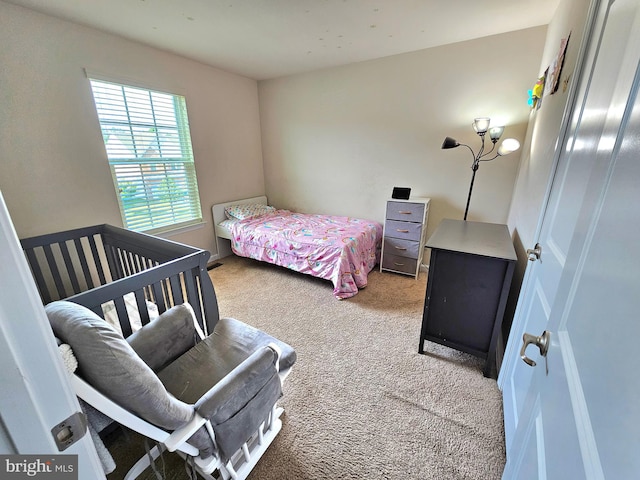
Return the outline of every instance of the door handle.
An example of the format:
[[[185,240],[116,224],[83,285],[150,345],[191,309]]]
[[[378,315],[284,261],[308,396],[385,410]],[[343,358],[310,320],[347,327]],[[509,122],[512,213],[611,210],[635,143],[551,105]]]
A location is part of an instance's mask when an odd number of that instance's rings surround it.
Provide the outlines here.
[[[542,249],[540,244],[536,242],[534,249],[527,249],[526,252],[529,261],[533,261],[540,260],[541,256],[541,251]]]
[[[528,345],[532,344],[536,345],[539,349],[541,356],[546,357],[548,351],[550,338],[550,332],[545,330],[540,336],[536,336],[528,333],[524,333],[523,338],[523,344],[520,353],[520,355],[523,361],[530,366],[536,366],[536,362],[526,356],[526,349]]]

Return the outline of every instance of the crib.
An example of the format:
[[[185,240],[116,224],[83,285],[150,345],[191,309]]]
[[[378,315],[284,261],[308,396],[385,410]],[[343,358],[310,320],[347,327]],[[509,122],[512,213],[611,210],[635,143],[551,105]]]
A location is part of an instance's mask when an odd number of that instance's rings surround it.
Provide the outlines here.
[[[222,346],[219,365],[231,364],[221,384],[236,373],[234,366],[239,365],[255,351],[268,345],[279,353],[278,374],[281,383],[287,376],[296,357],[293,348],[267,334],[234,319],[220,318],[215,291],[207,270],[210,252],[164,239],[104,224],[22,239],[21,243],[43,303],[51,307],[58,299],[84,306],[119,329],[125,339],[173,307],[188,303],[201,330],[201,342],[207,336]],[[113,406],[109,399],[80,380],[76,375],[72,375],[74,388],[80,398],[111,418],[162,444],[135,464],[127,478],[133,478],[148,466],[150,456],[156,457],[164,450],[176,451],[182,455],[193,455],[199,473],[205,478],[212,479],[211,472],[216,470],[226,479],[244,479],[280,430],[282,409],[273,404],[268,421],[248,436],[242,447],[223,461],[216,455],[217,463],[201,458],[197,449],[185,443],[192,432],[182,438],[179,448],[172,444],[174,436],[182,431],[186,426],[170,435],[148,424],[142,425],[139,416],[131,420],[128,411]],[[225,348],[225,338],[233,342],[233,348]]]
[[[193,308],[198,321],[205,334],[212,332],[218,320],[218,307],[215,291],[207,271],[207,264],[210,255],[207,251],[153,236],[103,224],[22,239],[21,243],[44,305],[61,298],[83,305],[104,318],[109,305],[114,308],[123,337],[129,337],[137,324],[146,325],[154,316],[149,314],[149,305],[155,305],[160,314],[173,306],[188,302]]]

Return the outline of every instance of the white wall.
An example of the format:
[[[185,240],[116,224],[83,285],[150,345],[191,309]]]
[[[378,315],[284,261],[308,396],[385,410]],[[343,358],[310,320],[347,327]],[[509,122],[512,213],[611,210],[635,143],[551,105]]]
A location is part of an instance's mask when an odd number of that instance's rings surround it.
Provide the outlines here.
[[[557,148],[563,120],[571,86],[576,79],[574,75],[578,55],[583,37],[589,2],[582,0],[563,0],[549,26],[541,64],[538,73],[540,77],[558,55],[561,40],[570,36],[561,77],[561,85],[555,94],[543,97],[541,108],[532,110],[527,133],[527,140],[523,146],[520,165],[508,220],[510,229],[525,248],[532,248],[535,243],[536,228],[544,207],[543,203],[553,165],[558,153]]]
[[[23,237],[100,223],[122,224],[90,88],[83,68],[119,79],[186,96],[204,220],[209,223],[204,227],[171,238],[215,252],[215,246],[210,205],[232,199],[264,194],[264,180],[260,136],[257,85],[255,81],[114,36],[17,7],[0,1],[0,160],[2,164],[0,186],[19,236]]]
[[[449,135],[477,149],[480,140],[471,127],[473,118],[488,115],[509,125],[504,136],[514,136],[523,143],[530,110],[526,103],[528,90],[536,81],[547,27],[539,27],[315,72],[258,82],[266,193],[276,206],[304,211],[357,216],[383,221],[385,200],[390,197],[393,186],[412,187],[412,195],[432,197],[428,234],[432,232],[443,217],[462,218],[471,176],[472,155],[464,147],[445,151],[440,149],[444,137]],[[481,164],[477,176],[468,220],[506,223],[519,161],[518,153]]]

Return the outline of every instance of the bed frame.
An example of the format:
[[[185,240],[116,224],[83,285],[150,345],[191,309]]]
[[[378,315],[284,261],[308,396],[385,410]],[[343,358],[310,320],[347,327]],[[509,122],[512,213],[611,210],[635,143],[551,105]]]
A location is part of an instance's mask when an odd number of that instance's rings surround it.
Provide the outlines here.
[[[124,338],[133,332],[124,297],[133,291],[142,326],[150,321],[146,301],[156,304],[160,314],[173,306],[188,302],[192,306],[198,321],[205,334],[211,333],[218,321],[218,306],[214,288],[207,271],[207,263],[210,257],[209,252],[168,240],[104,224],[22,239],[21,243],[44,305],[62,298],[85,306],[104,318],[102,305],[113,300]]]
[[[267,198],[266,196],[260,196],[258,197],[244,199],[213,205],[212,210],[217,246],[218,254],[218,258],[223,258],[232,255],[231,242],[231,232],[219,224],[226,219],[224,210],[226,206],[257,203],[261,204],[268,205]]]

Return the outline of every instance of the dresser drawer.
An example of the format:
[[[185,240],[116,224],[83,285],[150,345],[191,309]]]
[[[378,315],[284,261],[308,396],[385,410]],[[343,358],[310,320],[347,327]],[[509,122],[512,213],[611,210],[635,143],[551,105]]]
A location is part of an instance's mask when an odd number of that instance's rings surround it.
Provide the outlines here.
[[[413,259],[400,256],[396,255],[389,255],[385,253],[382,266],[383,269],[392,270],[398,272],[407,273],[412,275],[416,274],[417,263],[417,259]]]
[[[421,240],[422,224],[403,221],[391,220],[386,220],[384,232],[385,237],[402,238],[400,239],[410,240],[418,242]]]
[[[420,223],[423,223],[425,205],[422,203],[400,202],[388,201],[387,206],[386,219],[405,221]]]
[[[385,237],[384,240],[384,248],[385,256],[388,254],[417,259],[419,256],[419,242],[397,238]]]

